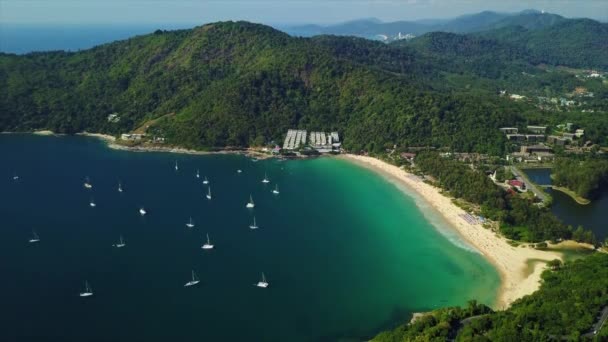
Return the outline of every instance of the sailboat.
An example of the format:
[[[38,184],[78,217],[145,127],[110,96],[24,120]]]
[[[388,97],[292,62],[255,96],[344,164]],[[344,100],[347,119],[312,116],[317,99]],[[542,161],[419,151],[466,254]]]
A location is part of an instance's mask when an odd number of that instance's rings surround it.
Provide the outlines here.
[[[29,243],[35,243],[40,241],[40,239],[38,235],[35,231],[31,232],[33,233],[33,237],[29,240]]]
[[[91,288],[88,282],[89,281],[85,281],[85,290],[78,295],[81,297],[88,297],[93,295],[92,289]]]
[[[204,184],[206,185],[210,183],[209,182],[207,178],[208,177],[205,177],[203,183]]]
[[[265,184],[270,182],[268,178],[266,172],[264,178],[262,181],[262,183],[266,183]]]
[[[211,191],[209,186],[208,190],[208,194],[207,192],[206,198],[210,200],[211,198]]]
[[[207,242],[200,248],[207,250],[213,249],[214,247],[215,246],[211,244],[210,241],[209,235],[207,233],[206,237],[207,235]]]
[[[196,174],[196,178],[200,178],[200,173],[198,169],[197,168]]]
[[[120,181],[118,184],[118,192],[122,193],[123,191],[123,189]]]
[[[186,223],[187,228],[188,227],[189,228],[193,228],[195,226],[193,221],[191,216],[188,223]]]
[[[195,285],[199,283],[200,281],[193,269],[192,271],[191,274],[192,278],[193,279],[189,281],[183,286],[186,287],[187,287]]]
[[[264,274],[262,271],[262,279],[258,283],[254,285],[261,288],[266,288],[270,285],[269,284],[266,279]]]
[[[279,193],[279,188],[277,183],[275,187],[275,188],[272,192],[273,194],[278,195]]]
[[[243,170],[239,169],[238,168],[237,173],[242,173],[242,171]]]
[[[89,202],[90,207],[96,207],[96,203],[95,203],[93,198],[91,198],[90,203]]]
[[[113,246],[117,248],[121,248],[126,246],[126,243],[125,243],[122,235],[120,235],[119,240],[119,242],[113,245]]]
[[[18,177],[17,173],[14,173],[14,176],[11,178],[15,181],[19,180],[19,175]]]
[[[85,188],[90,189],[93,187],[88,176],[85,179],[84,186]]]
[[[180,170],[179,169],[177,161],[175,161],[175,168],[174,166],[175,170],[176,171]]]
[[[256,223],[256,219],[254,215],[253,222],[249,227],[251,229],[257,229],[259,228]]]
[[[254,202],[253,201],[251,194],[250,197],[249,201],[246,206],[246,208],[254,208],[255,206]]]
[[[140,216],[141,214],[142,216],[147,214],[146,210],[142,207],[139,209]]]

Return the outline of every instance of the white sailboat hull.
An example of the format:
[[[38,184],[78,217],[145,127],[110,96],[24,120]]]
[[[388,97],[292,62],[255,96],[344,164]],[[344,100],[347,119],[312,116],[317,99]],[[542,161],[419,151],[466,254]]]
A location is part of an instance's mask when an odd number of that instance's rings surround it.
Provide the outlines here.
[[[273,190],[272,193],[275,194],[279,194],[279,191],[275,190]]]
[[[248,203],[246,206],[246,208],[254,208],[255,205],[252,203]]]
[[[201,248],[205,250],[209,250],[214,248],[214,245],[208,244],[204,244]]]
[[[187,223],[186,226],[189,228],[193,228],[194,226],[194,224]]]
[[[96,207],[96,204],[94,203],[90,203],[90,207]]]
[[[38,239],[31,239],[30,238],[29,243],[35,243],[41,241]]]
[[[92,185],[88,183],[85,183],[84,186],[85,188],[90,189],[92,188]]]
[[[211,199],[211,195],[206,195],[206,198],[210,200]]]
[[[91,292],[82,292],[84,293],[80,293],[79,296],[82,297],[88,297],[93,295],[93,293]]]
[[[259,282],[256,284],[254,285],[261,288],[267,288],[269,285],[269,283],[260,281],[261,282]]]
[[[142,216],[147,214],[147,213],[144,209],[140,209],[139,212],[141,216],[142,214]]]
[[[184,287],[187,287],[195,285],[199,283],[201,281],[195,280],[197,281],[190,281],[185,284]]]
[[[122,243],[117,244],[113,245],[117,248],[122,248],[126,246],[126,244]]]
[[[250,225],[249,228],[253,230],[260,228],[256,225]]]

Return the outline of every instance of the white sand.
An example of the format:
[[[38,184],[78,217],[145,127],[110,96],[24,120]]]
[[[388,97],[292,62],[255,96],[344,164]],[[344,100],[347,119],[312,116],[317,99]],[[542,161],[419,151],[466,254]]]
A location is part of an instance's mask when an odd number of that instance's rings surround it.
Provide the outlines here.
[[[562,259],[561,253],[550,251],[542,251],[526,247],[514,247],[508,244],[506,239],[499,236],[491,230],[485,228],[480,224],[470,224],[459,215],[467,213],[453,203],[451,199],[441,194],[440,189],[421,181],[416,181],[416,176],[407,172],[395,166],[374,158],[355,155],[343,155],[343,158],[397,180],[404,184],[408,188],[413,190],[440,213],[462,237],[492,263],[499,272],[502,280],[495,308],[504,309],[517,299],[532,293],[540,287],[540,276],[547,265],[542,261],[549,261],[555,259]],[[531,262],[533,268],[530,274],[528,260],[540,261],[541,262]]]

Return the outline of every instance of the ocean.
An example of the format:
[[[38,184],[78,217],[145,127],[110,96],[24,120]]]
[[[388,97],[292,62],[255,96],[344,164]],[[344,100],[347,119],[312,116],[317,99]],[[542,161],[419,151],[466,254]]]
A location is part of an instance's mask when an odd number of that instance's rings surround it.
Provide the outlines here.
[[[413,197],[407,196],[387,179],[347,161],[331,158],[286,161],[274,159],[257,161],[241,155],[187,155],[163,153],[138,153],[108,149],[102,141],[85,137],[56,137],[21,134],[4,134],[0,136],[0,264],[2,304],[0,340],[7,341],[312,341],[363,340],[409,319],[412,313],[453,305],[462,305],[472,298],[487,304],[494,303],[500,283],[498,273],[482,256],[464,245],[452,243],[442,232],[447,229],[443,220],[432,212],[423,213]],[[187,289],[184,285],[189,279],[194,269],[202,282]],[[254,286],[263,271],[270,285],[266,290]],[[201,250],[207,232],[216,248],[210,251]],[[94,293],[93,297],[79,297],[87,280]],[[204,176],[209,179],[213,199],[206,200],[207,187],[201,183]],[[122,234],[127,246],[123,248],[112,247]],[[254,216],[260,229],[248,229]],[[251,194],[256,208],[245,208]],[[29,243],[35,230],[41,242]],[[186,228],[189,217],[193,217],[195,228]],[[88,176],[93,189],[82,186]],[[144,217],[137,212],[143,206],[148,213]],[[270,192],[278,183],[280,195]],[[267,173],[270,184],[260,182]],[[116,191],[120,181],[125,192]],[[198,168],[201,178],[194,177]],[[92,199],[97,207],[88,206]]]

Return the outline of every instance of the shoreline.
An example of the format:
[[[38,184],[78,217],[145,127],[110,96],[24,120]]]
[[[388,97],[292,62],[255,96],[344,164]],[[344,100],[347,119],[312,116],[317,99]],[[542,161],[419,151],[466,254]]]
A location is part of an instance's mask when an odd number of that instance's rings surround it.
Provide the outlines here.
[[[567,188],[553,185],[550,185],[551,189],[559,191],[562,193],[566,194],[568,196],[573,200],[580,205],[587,205],[591,203],[591,200],[584,198],[579,196],[571,190]]]
[[[483,227],[480,223],[472,224],[459,215],[466,215],[466,211],[452,203],[452,199],[443,195],[438,188],[421,181],[419,177],[403,170],[398,167],[372,157],[344,154],[338,158],[352,162],[375,172],[406,187],[437,211],[449,225],[461,238],[473,247],[487,260],[493,265],[500,275],[501,284],[493,307],[497,309],[506,309],[516,300],[537,290],[540,286],[541,274],[547,268],[544,262],[559,259],[563,261],[564,257],[561,252],[537,250],[529,247],[527,243],[517,247],[511,246],[506,239],[489,229]],[[537,261],[530,268],[529,261]],[[412,196],[406,191],[402,191],[407,195]]]

